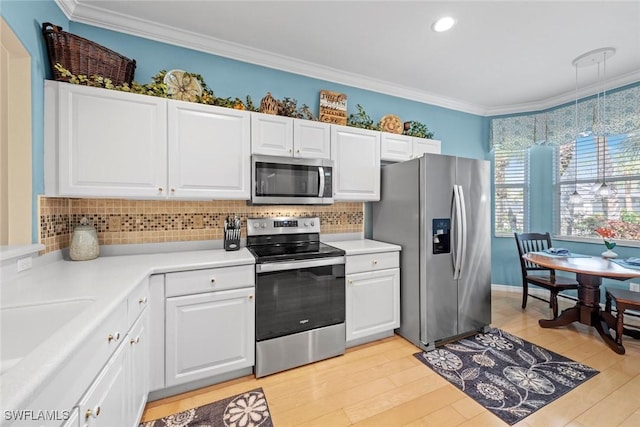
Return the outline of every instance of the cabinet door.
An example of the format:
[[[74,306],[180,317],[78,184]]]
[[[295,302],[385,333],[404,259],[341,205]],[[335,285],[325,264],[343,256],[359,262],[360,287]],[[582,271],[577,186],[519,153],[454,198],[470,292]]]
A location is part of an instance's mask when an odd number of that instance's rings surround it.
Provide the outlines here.
[[[154,97],[62,83],[58,87],[58,173],[59,195],[78,196],[132,197],[153,198],[166,196],[166,100]],[[57,108],[48,104],[47,108]]]
[[[411,159],[413,154],[413,144],[412,137],[399,134],[394,134],[386,132],[381,132],[381,160],[390,161],[405,161]]]
[[[331,125],[331,157],[335,164],[334,171],[334,200],[367,201],[376,201],[380,199],[380,132],[344,126]]]
[[[127,380],[126,357],[129,346],[125,343],[120,346],[79,403],[81,421],[83,419],[83,426],[92,427],[107,427],[131,425],[128,414],[128,407],[130,395]]]
[[[293,119],[288,117],[258,113],[251,113],[251,150],[252,154],[260,154],[280,156],[293,156]]]
[[[203,199],[237,199],[248,200],[250,196],[250,114],[244,111],[171,100],[168,102],[169,132],[169,197],[174,198]]]
[[[400,305],[399,301],[400,291],[400,277],[399,268],[383,270],[346,275],[346,342],[364,338],[368,336],[392,330],[400,326]]]
[[[300,119],[294,119],[293,123],[294,149],[294,157],[321,159],[331,159],[330,142],[331,135],[330,133],[331,125],[326,123]]]
[[[254,287],[233,290],[167,298],[166,305],[166,386],[168,387],[229,372],[254,365],[255,328],[254,295]]]
[[[144,409],[147,400],[149,389],[149,355],[150,343],[148,331],[148,310],[144,310],[132,328],[129,335],[128,340],[124,345],[129,346],[129,376],[130,404],[129,419],[126,425],[131,426],[138,425]]]
[[[422,156],[422,154],[426,153],[441,154],[441,141],[421,138],[413,138],[413,158]]]

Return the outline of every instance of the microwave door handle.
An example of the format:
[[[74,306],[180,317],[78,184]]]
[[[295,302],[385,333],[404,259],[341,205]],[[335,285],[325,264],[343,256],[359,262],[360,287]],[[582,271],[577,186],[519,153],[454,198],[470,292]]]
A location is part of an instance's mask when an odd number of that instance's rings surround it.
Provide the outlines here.
[[[324,195],[325,182],[324,167],[320,166],[318,167],[319,179],[319,186],[318,197],[323,197]]]

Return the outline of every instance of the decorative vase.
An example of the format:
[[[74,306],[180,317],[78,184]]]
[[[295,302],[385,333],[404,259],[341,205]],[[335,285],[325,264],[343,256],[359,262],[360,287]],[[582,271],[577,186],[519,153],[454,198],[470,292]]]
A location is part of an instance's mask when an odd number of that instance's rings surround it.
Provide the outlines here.
[[[609,249],[606,250],[606,251],[601,254],[603,258],[612,259],[617,257],[618,256],[616,253]]]
[[[272,96],[270,92],[267,92],[266,97],[262,98],[259,109],[259,112],[267,114],[277,115],[278,111],[278,101],[274,98]]]
[[[71,259],[75,261],[79,261],[95,259],[99,256],[99,244],[96,230],[93,226],[89,225],[86,217],[81,218],[81,225],[75,227],[70,246],[69,254]]]

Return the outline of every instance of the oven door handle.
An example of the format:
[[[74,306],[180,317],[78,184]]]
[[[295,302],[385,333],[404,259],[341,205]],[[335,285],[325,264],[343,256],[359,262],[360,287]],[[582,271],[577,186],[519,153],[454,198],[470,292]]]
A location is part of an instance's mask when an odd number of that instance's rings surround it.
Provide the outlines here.
[[[322,258],[310,260],[304,260],[288,262],[280,262],[260,264],[256,264],[256,273],[263,273],[281,271],[300,269],[334,265],[345,264],[345,256],[338,257]]]

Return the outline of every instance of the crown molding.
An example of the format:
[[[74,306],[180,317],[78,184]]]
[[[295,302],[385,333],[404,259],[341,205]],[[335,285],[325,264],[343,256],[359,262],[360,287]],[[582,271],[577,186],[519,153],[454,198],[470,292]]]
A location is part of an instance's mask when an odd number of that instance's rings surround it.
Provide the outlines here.
[[[496,107],[489,107],[442,96],[389,82],[372,78],[266,51],[212,37],[207,37],[200,34],[106,10],[90,4],[90,2],[74,0],[54,0],[70,21],[86,24],[198,51],[308,77],[332,82],[454,110],[482,116],[504,115],[544,110],[575,100],[575,92],[567,93],[540,101]],[[607,86],[613,88],[640,81],[640,70],[607,82]],[[579,93],[579,98],[597,93],[596,85],[582,89]]]
[[[576,97],[576,92],[572,91],[540,101],[520,104],[516,104],[500,107],[486,109],[484,115],[489,116],[505,115],[521,113],[542,111],[563,105],[575,101]],[[614,90],[627,85],[640,82],[640,70],[609,79],[605,82],[607,92]],[[581,99],[595,95],[602,90],[602,83],[597,83],[578,89],[577,98]]]

